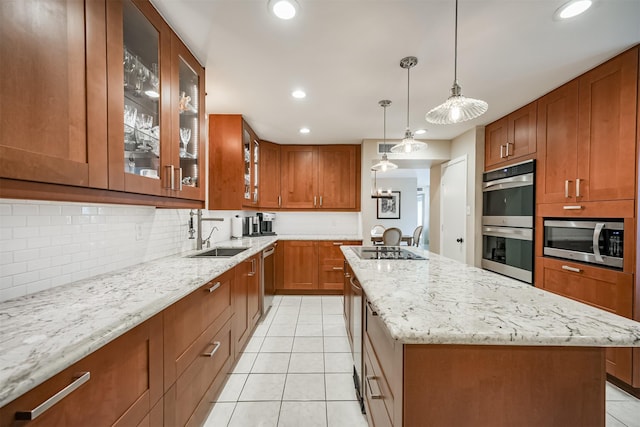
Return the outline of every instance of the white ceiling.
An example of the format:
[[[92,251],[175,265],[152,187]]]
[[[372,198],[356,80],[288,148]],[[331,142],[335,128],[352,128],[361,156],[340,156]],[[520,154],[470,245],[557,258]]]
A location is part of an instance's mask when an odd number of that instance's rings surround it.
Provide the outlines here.
[[[611,57],[640,42],[640,0],[595,0],[594,6],[582,16],[569,21],[553,21],[553,13],[566,0],[459,0],[458,78],[465,95],[487,101],[490,109],[484,116],[462,124],[446,126],[428,124],[424,119],[425,113],[446,99],[453,79],[454,0],[298,0],[301,10],[296,18],[289,21],[278,20],[267,11],[267,0],[150,0],[206,67],[207,113],[242,113],[261,138],[284,144],[305,144],[358,143],[365,138],[382,138],[383,113],[377,102],[385,98],[393,101],[387,112],[387,139],[401,138],[406,122],[407,72],[399,66],[400,59],[410,55],[418,57],[418,65],[411,70],[410,126],[412,130],[427,128],[427,139],[450,139],[477,125],[485,125],[527,103]],[[309,94],[305,100],[294,100],[289,93],[300,86]],[[312,130],[309,135],[300,135],[297,130],[305,125]]]

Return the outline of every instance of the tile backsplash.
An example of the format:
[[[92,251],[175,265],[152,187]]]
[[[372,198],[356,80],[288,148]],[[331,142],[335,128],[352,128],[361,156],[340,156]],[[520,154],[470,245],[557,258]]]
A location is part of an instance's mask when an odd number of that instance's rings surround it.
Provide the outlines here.
[[[22,296],[46,289],[65,284],[195,248],[195,240],[188,240],[189,209],[159,209],[143,206],[92,204],[7,199],[0,199],[0,301]],[[360,213],[309,213],[283,212],[276,215],[275,231],[280,234],[359,234]],[[216,243],[230,239],[230,218],[237,214],[244,216],[252,213],[229,211],[206,211],[203,216],[225,218],[222,222],[203,222],[202,236],[206,237],[214,225],[219,229],[213,233],[212,240]]]

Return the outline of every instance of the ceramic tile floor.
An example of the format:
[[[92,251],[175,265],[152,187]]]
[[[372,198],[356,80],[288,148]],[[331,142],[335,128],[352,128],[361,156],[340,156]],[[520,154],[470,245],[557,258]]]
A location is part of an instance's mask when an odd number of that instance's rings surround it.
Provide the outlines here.
[[[300,427],[366,427],[367,423],[355,399],[352,377],[352,361],[343,318],[342,296],[283,296],[275,298],[272,309],[257,327],[234,368],[204,425],[206,427],[253,427],[257,426]],[[611,384],[606,384],[607,427],[640,427],[640,402]]]

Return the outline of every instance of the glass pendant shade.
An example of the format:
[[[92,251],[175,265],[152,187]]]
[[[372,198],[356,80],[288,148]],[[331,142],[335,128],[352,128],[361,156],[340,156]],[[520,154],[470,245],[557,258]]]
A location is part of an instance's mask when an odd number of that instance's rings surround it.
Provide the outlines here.
[[[454,82],[451,91],[451,95],[445,102],[429,111],[425,116],[426,121],[436,124],[454,124],[470,120],[479,117],[487,111],[488,105],[485,101],[464,97],[461,92],[461,88],[458,83],[457,76],[457,49],[458,27],[458,0],[455,1],[455,30],[454,53]]]
[[[397,165],[389,161],[386,153],[383,153],[381,161],[371,167],[371,169],[376,171],[385,172],[389,170],[397,169]]]
[[[445,102],[429,111],[425,117],[426,121],[436,124],[453,124],[462,122],[476,118],[480,116],[486,112],[488,108],[488,104],[484,101],[466,97],[461,94],[461,89],[456,81],[451,90],[451,96]]]

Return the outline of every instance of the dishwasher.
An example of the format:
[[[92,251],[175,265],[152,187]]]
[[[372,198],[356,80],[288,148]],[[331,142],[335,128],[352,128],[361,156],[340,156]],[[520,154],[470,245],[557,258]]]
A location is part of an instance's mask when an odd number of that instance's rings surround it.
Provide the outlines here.
[[[261,290],[260,294],[261,298],[261,307],[263,316],[267,313],[272,306],[273,299],[275,294],[275,248],[277,243],[265,249],[262,253],[262,261]]]

